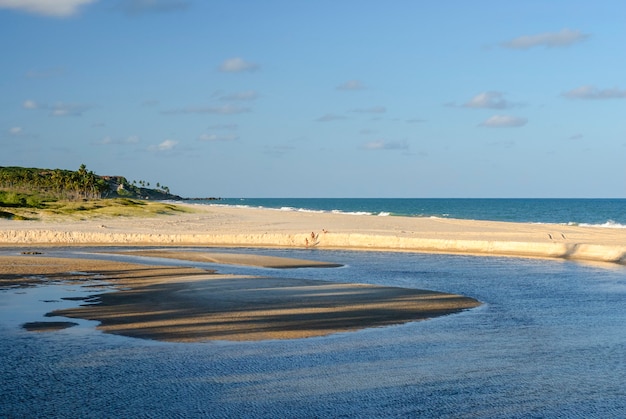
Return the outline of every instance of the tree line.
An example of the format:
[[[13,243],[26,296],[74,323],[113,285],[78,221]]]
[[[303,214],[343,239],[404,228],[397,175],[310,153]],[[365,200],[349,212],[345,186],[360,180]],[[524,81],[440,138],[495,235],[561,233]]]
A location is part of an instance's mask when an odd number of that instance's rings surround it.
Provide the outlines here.
[[[87,169],[84,163],[75,171],[56,169],[50,170],[44,169],[17,167],[0,167],[0,188],[23,193],[38,193],[60,199],[99,199],[110,190],[110,185],[106,180]]]

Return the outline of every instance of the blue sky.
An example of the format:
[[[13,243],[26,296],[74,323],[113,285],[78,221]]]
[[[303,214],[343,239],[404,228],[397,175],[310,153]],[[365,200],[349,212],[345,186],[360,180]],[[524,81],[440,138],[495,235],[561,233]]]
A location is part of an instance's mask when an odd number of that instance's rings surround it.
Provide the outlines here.
[[[161,183],[182,196],[259,197],[626,197],[626,3],[622,1],[366,1],[48,0],[0,0],[0,47],[4,55],[0,69],[0,165],[76,169],[83,163],[96,173]]]

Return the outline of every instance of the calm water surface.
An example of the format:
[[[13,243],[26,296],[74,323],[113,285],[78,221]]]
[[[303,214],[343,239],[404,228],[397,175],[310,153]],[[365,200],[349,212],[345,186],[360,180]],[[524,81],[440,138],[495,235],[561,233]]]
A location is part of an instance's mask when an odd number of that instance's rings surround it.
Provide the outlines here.
[[[37,333],[22,330],[20,323],[41,320],[44,313],[67,303],[59,298],[91,292],[77,286],[61,285],[0,291],[0,352],[4,355],[0,367],[0,417],[425,417],[535,417],[626,418],[626,268],[540,260],[408,254],[304,250],[290,251],[248,250],[264,254],[316,259],[349,264],[343,268],[286,270],[220,267],[221,272],[245,273],[379,284],[459,293],[479,299],[485,305],[467,312],[426,321],[300,340],[250,342],[165,343],[101,334],[90,321],[59,332]]]

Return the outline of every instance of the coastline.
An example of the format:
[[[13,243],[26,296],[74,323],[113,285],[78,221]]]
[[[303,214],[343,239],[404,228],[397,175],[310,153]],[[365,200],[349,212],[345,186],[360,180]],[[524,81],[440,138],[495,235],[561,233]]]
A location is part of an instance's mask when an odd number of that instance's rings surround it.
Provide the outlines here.
[[[626,264],[626,234],[620,229],[585,226],[577,226],[394,216],[388,217],[347,214],[297,212],[266,209],[186,204],[175,204],[188,208],[191,212],[150,218],[102,217],[80,220],[64,218],[46,219],[39,221],[18,221],[0,220],[0,246],[65,246],[70,245],[165,246],[304,248],[393,251],[549,258]]]
[[[177,260],[283,268],[315,267],[331,269],[338,265],[296,259],[212,252],[211,247],[314,249],[341,249],[366,251],[435,252],[479,255],[565,259],[626,264],[626,238],[621,230],[607,228],[405,217],[387,217],[324,213],[313,213],[233,207],[181,204],[189,211],[174,214],[145,217],[44,218],[39,221],[18,221],[0,220],[0,248],[19,249],[14,254],[0,257],[0,286],[23,285],[40,276],[43,284],[56,280],[76,281],[76,272],[111,282],[117,291],[96,295],[99,303],[53,312],[49,315],[98,320],[102,331],[134,337],[172,341],[293,339],[414,321],[458,312],[481,305],[477,300],[459,295],[430,291],[358,284],[343,284],[321,281],[223,275],[195,268],[177,267]],[[137,257],[158,257],[166,263],[153,267],[148,259],[136,263],[47,256],[45,248],[88,246],[142,247],[130,253]],[[64,326],[57,321],[47,324],[28,324],[31,330],[56,330]],[[207,251],[176,250],[185,246],[205,247]]]

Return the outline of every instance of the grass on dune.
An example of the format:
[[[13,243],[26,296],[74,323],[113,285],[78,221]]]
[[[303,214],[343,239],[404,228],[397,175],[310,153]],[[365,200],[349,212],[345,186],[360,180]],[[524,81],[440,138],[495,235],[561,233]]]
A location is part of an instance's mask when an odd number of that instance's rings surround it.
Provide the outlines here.
[[[192,212],[188,208],[165,202],[155,202],[124,198],[117,198],[113,199],[106,199],[75,201],[54,201],[42,203],[38,208],[26,207],[13,207],[0,209],[0,218],[6,218],[16,220],[39,220],[43,219],[66,218],[84,220],[97,218],[120,217],[153,217],[161,215],[168,215]]]

